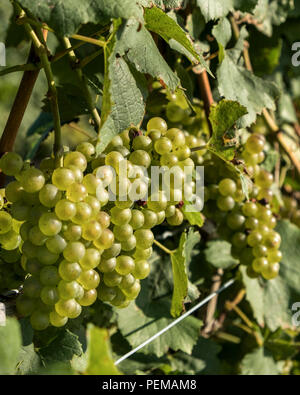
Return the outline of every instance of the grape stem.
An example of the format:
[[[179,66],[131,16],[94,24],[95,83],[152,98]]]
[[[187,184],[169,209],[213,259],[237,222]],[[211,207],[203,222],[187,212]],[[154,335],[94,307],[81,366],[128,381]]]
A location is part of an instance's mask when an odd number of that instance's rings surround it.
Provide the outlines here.
[[[87,84],[86,78],[83,73],[81,68],[76,67],[77,63],[78,65],[78,60],[74,50],[73,50],[69,52],[69,56],[70,62],[72,66],[75,70],[80,81],[83,93],[88,105],[89,110],[93,119],[95,125],[95,129],[98,135],[101,127],[101,119],[88,87]],[[70,49],[72,47],[70,41],[67,37],[64,37],[63,40],[64,45],[66,49]]]
[[[207,145],[202,145],[202,146],[191,148],[191,152],[195,152],[200,151],[207,149]]]
[[[282,132],[280,128],[267,109],[265,108],[262,113],[263,116],[270,130],[276,134],[277,139],[281,146],[286,152],[289,156],[299,175],[300,173],[300,163],[295,153],[291,149],[287,143],[284,137],[284,133]],[[245,42],[243,51],[243,55],[245,62],[246,69],[251,72],[253,72],[253,69],[248,49],[249,45]],[[234,34],[236,40],[238,40],[240,36],[239,28],[235,19],[231,14],[230,19]]]
[[[154,244],[155,244],[161,249],[168,254],[171,255],[175,252],[170,250],[162,244],[156,240],[154,240]]]

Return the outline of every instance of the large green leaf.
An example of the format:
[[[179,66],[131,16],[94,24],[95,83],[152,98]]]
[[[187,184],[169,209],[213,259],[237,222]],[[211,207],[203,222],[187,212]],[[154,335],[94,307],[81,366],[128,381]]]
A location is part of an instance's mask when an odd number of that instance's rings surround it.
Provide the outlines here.
[[[21,347],[22,342],[21,333],[20,327],[17,320],[13,318],[7,318],[5,326],[0,326],[0,375],[9,375],[15,373]]]
[[[211,241],[207,243],[207,247],[204,252],[207,261],[215,267],[223,269],[226,269],[235,265],[240,261],[233,258],[231,254],[231,244],[225,241]]]
[[[171,316],[176,317],[180,315],[184,307],[184,302],[188,294],[188,282],[187,267],[191,261],[192,251],[195,245],[200,241],[200,237],[198,232],[195,233],[192,229],[190,229],[188,235],[185,231],[182,235],[180,240],[180,244],[177,250],[171,255],[171,259],[173,272],[173,291],[171,311]]]
[[[196,64],[200,63],[202,67],[209,71],[209,69],[202,55],[196,51],[192,42],[190,38],[174,19],[170,17],[158,8],[154,7],[145,10],[145,18],[146,26],[149,30],[154,32],[161,36],[172,48],[182,53],[192,62]]]
[[[225,97],[226,99],[236,101],[245,107],[248,113],[240,120],[239,125],[241,127],[247,127],[256,121],[257,114],[261,114],[263,109],[267,108],[272,110],[276,109],[275,101],[279,96],[280,93],[277,87],[273,82],[264,80],[256,76],[252,73],[236,63],[234,58],[236,54],[230,51],[226,51],[225,57],[218,69],[217,74],[219,84],[218,88],[220,95]]]
[[[98,328],[91,324],[89,324],[87,334],[88,343],[87,356],[87,367],[84,374],[93,375],[120,375],[121,373],[115,366],[113,361],[108,331],[105,329]]]
[[[197,0],[197,3],[201,10],[201,11],[205,18],[207,22],[211,20],[215,20],[219,18],[224,17],[233,9],[233,0]]]
[[[279,375],[279,370],[272,356],[272,354],[262,347],[256,349],[251,353],[245,356],[242,362],[242,375]]]
[[[132,347],[137,347],[171,323],[173,319],[170,314],[170,297],[165,297],[154,300],[149,299],[149,289],[148,291],[147,281],[143,284],[141,293],[136,302],[132,302],[129,307],[118,311],[118,325],[122,334]],[[180,350],[190,354],[197,341],[200,327],[202,326],[202,322],[194,317],[190,316],[163,334],[158,338],[143,348],[141,352],[148,354],[154,354],[159,357],[165,355],[170,348],[175,351]]]
[[[140,4],[144,6],[145,7],[151,7],[154,5],[163,9],[178,9],[182,7],[186,4],[186,0],[139,0]]]
[[[133,16],[142,22],[142,10],[138,5],[136,1],[128,0],[84,0],[53,0],[43,1],[21,0],[18,2],[33,14],[37,18],[43,22],[47,23],[50,27],[54,29],[57,34],[61,36],[74,34],[78,30],[81,25],[89,23],[100,24],[108,23],[111,18],[121,18],[128,19]]]
[[[263,318],[270,329],[273,331],[281,327],[287,328],[292,326],[292,307],[294,303],[299,301],[300,295],[299,287],[300,277],[299,257],[300,253],[300,230],[294,225],[287,221],[280,221],[278,225],[277,230],[280,234],[282,238],[282,244],[281,249],[283,254],[283,258],[279,277],[273,280],[265,282],[260,282],[257,280],[252,280],[246,275],[246,271],[242,270],[243,277],[247,292],[247,298],[253,310],[255,316],[259,323],[263,326]]]
[[[231,24],[227,18],[221,18],[218,23],[218,24],[213,27],[212,33],[216,39],[218,43],[219,47],[219,61],[222,62],[224,58],[224,51],[231,38],[232,34]]]

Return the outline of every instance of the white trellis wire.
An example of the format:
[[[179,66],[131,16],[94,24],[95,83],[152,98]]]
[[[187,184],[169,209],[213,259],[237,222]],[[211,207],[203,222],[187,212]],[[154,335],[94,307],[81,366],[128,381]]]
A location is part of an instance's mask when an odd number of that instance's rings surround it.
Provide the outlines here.
[[[119,364],[131,356],[156,339],[183,320],[197,310],[202,307],[217,295],[224,291],[226,289],[230,287],[235,281],[236,280],[232,279],[225,283],[220,289],[215,292],[214,292],[207,297],[192,308],[160,331],[147,340],[137,347],[123,356],[115,362],[115,366]]]

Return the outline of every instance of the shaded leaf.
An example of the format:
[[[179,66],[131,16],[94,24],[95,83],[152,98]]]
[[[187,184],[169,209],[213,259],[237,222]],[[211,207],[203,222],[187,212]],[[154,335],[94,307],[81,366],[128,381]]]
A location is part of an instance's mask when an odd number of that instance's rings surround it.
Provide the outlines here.
[[[233,258],[231,254],[231,244],[225,241],[212,241],[207,243],[207,247],[204,252],[207,261],[215,267],[219,268],[226,269],[235,265],[240,261]]]
[[[15,318],[7,318],[5,326],[0,326],[0,375],[10,375],[15,373],[16,367],[18,360],[22,342],[21,335],[21,331],[18,322]]]
[[[242,375],[278,375],[280,373],[271,353],[262,347],[256,349],[251,353],[246,355],[242,361]]]
[[[215,1],[207,0],[197,0],[197,3],[199,7],[207,22],[211,20],[215,20],[219,18],[225,17],[233,8],[233,0],[213,0]]]

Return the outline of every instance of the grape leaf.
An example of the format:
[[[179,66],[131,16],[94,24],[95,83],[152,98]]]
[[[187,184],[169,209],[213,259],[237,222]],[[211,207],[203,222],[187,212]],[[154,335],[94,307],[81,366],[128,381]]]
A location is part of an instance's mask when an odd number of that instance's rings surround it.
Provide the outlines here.
[[[281,250],[283,254],[283,258],[279,277],[273,280],[260,283],[256,280],[251,280],[247,275],[245,270],[242,270],[243,278],[247,291],[247,298],[260,325],[263,325],[263,317],[269,328],[273,331],[281,327],[288,328],[292,326],[292,305],[299,301],[300,295],[299,289],[300,273],[300,269],[298,264],[300,251],[300,230],[288,221],[280,221],[277,227],[277,231],[279,232],[282,238]]]
[[[69,36],[77,32],[81,25],[89,23],[100,24],[108,24],[111,18],[122,18],[127,19],[134,17],[141,21],[143,20],[142,14],[142,10],[139,6],[136,1],[128,0],[112,0],[108,1],[104,0],[89,0],[85,1],[79,0],[49,0],[46,2],[32,2],[32,0],[19,0],[20,5],[28,10],[38,19],[48,24],[59,36]]]
[[[215,25],[212,31],[213,36],[215,37],[218,43],[219,47],[219,61],[220,63],[223,61],[225,54],[224,56],[224,51],[231,38],[232,34],[231,24],[227,18],[221,18],[218,23],[219,24]]]
[[[272,355],[269,351],[262,347],[256,349],[251,353],[246,355],[242,361],[241,373],[244,375],[279,375],[279,370],[276,364]]]
[[[25,346],[21,347],[18,360],[16,373],[19,375],[24,375],[35,374],[38,372],[42,365],[41,364],[41,360],[39,356],[36,352],[33,344],[32,344]]]
[[[140,4],[145,7],[153,7],[154,5],[163,9],[163,10],[168,9],[178,9],[184,7],[186,4],[186,0],[139,0]]]
[[[234,7],[237,11],[248,12],[248,13],[253,12],[258,3],[258,0],[234,0]]]
[[[184,232],[181,237],[179,246],[177,250],[171,255],[171,259],[173,272],[173,291],[171,311],[171,316],[176,317],[180,315],[184,307],[184,302],[188,294],[188,284],[187,267],[191,261],[191,257],[192,251],[195,245],[200,241],[200,237],[198,231],[196,234],[191,228],[188,233]]]
[[[118,311],[118,325],[122,334],[132,347],[137,347],[175,320],[170,315],[171,300],[168,296],[159,298],[154,300],[151,299],[150,282],[147,278],[143,283],[141,293],[135,302],[133,302],[126,308]],[[189,316],[142,349],[141,352],[147,354],[153,354],[159,357],[165,355],[170,348],[175,351],[180,350],[190,354],[197,341],[200,327],[202,326],[202,322],[193,316]]]
[[[89,323],[87,333],[88,344],[87,355],[87,367],[84,374],[91,375],[120,375],[121,373],[115,366],[113,361],[111,348],[110,344],[108,330],[99,328]]]
[[[205,18],[206,22],[220,18],[225,17],[233,8],[233,0],[213,0],[215,1],[207,0],[197,0],[197,5],[199,6],[202,13]]]
[[[174,356],[170,357],[171,364],[173,368],[180,372],[180,374],[199,375],[213,375],[220,374],[221,368],[220,360],[217,356],[221,350],[221,346],[217,344],[213,341],[202,337],[200,337],[197,343],[193,349],[192,354],[188,355],[182,352],[177,352]]]
[[[248,127],[256,120],[257,114],[261,114],[263,109],[267,108],[272,110],[276,109],[275,101],[279,96],[280,93],[277,87],[273,82],[264,80],[256,76],[242,66],[237,65],[233,59],[234,53],[230,51],[227,51],[224,59],[217,71],[217,75],[219,82],[218,88],[220,95],[225,97],[226,99],[236,101],[242,105],[247,109],[248,114],[243,117],[238,123],[238,127]]]
[[[18,360],[22,342],[21,336],[21,332],[20,327],[17,320],[13,318],[7,318],[5,326],[0,326],[0,375],[14,374]]]
[[[190,38],[174,19],[170,17],[160,9],[153,7],[155,8],[145,9],[145,18],[146,26],[149,30],[154,32],[161,36],[172,48],[177,50],[185,55],[192,63],[196,64],[200,63],[203,68],[210,72],[209,68],[202,55],[196,51]]]
[[[225,269],[229,268],[239,263],[239,261],[233,258],[231,254],[231,244],[225,241],[211,241],[207,243],[207,247],[204,252],[207,262],[208,262],[215,267]]]

